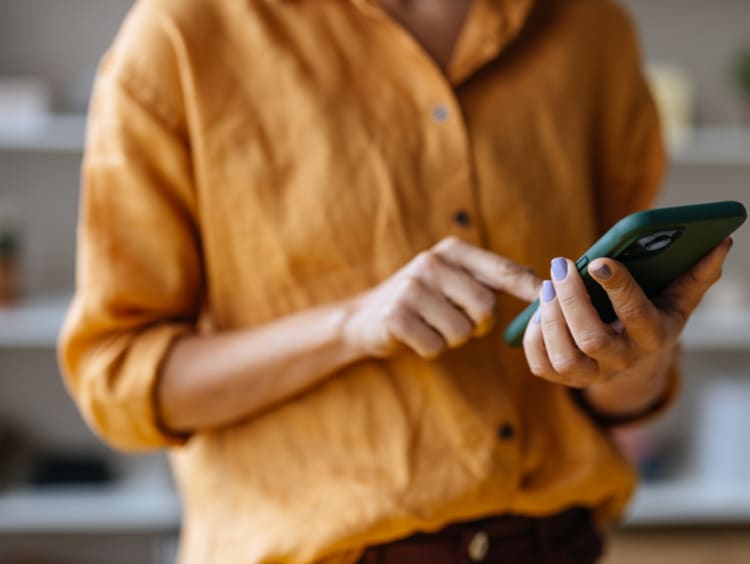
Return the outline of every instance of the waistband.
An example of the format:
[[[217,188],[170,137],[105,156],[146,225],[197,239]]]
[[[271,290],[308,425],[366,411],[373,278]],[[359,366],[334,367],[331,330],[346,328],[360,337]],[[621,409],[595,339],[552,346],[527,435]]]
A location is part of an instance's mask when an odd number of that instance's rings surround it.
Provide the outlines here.
[[[588,508],[575,507],[551,516],[537,518],[511,515],[506,515],[452,524],[438,531],[427,533],[420,533],[389,543],[367,548],[359,564],[470,564],[474,562],[528,564],[590,564],[596,562],[603,550],[602,536],[595,526],[592,514]]]

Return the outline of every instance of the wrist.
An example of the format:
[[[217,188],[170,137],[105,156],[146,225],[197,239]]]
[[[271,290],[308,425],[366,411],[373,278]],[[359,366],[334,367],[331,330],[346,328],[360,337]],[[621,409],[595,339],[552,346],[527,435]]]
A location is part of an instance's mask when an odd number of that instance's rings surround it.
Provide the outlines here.
[[[353,362],[372,356],[365,345],[364,340],[361,335],[362,331],[358,327],[358,319],[357,314],[362,297],[362,294],[337,303],[336,308],[336,329],[337,339],[344,355]]]
[[[666,396],[669,388],[669,370],[674,360],[674,350],[667,349],[645,359],[606,382],[599,382],[591,385],[581,391],[581,395],[592,408],[606,417],[619,418],[629,418],[649,411]]]

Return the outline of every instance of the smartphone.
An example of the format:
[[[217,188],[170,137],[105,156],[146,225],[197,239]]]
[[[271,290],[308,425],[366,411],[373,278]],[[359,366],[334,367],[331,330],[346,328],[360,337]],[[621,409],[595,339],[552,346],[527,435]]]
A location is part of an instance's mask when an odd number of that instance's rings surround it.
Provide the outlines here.
[[[619,221],[576,261],[578,272],[582,277],[594,306],[605,323],[610,323],[617,318],[606,293],[600,285],[589,276],[587,269],[589,262],[599,257],[610,257],[624,264],[648,297],[652,297],[658,294],[681,275],[687,271],[741,225],[747,217],[745,207],[737,201],[723,201],[693,205],[653,209],[632,214]],[[538,299],[528,307],[509,324],[504,333],[504,339],[510,346],[521,346],[526,326],[539,306]]]

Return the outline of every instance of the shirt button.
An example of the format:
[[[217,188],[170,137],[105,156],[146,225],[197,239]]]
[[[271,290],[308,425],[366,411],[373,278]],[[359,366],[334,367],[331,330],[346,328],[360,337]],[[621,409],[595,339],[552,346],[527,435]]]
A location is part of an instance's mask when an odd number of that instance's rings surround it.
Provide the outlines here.
[[[433,119],[437,122],[444,122],[448,117],[449,112],[447,108],[443,105],[438,105],[433,108],[432,113]]]
[[[462,210],[458,210],[453,217],[454,222],[459,225],[463,227],[468,226],[471,220],[470,216],[466,211]]]
[[[510,440],[514,438],[515,432],[514,428],[511,424],[506,422],[501,425],[498,431],[498,436],[503,440]]]
[[[481,562],[485,560],[489,550],[489,538],[486,532],[483,531],[479,531],[473,535],[470,540],[467,547],[467,554],[472,562]]]

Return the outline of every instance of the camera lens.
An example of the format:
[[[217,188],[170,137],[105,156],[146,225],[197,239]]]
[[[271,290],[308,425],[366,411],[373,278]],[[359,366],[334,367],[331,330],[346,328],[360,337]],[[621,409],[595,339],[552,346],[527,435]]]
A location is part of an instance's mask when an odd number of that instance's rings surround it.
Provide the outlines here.
[[[643,236],[632,243],[617,256],[622,260],[638,260],[653,256],[671,245],[681,234],[681,230],[677,229],[676,230],[662,231]]]
[[[672,241],[672,237],[669,235],[661,235],[642,245],[647,251],[651,252],[655,252],[660,250],[670,245]]]

